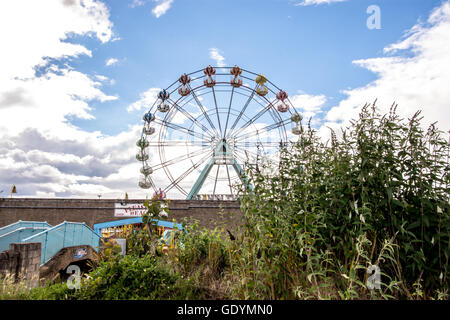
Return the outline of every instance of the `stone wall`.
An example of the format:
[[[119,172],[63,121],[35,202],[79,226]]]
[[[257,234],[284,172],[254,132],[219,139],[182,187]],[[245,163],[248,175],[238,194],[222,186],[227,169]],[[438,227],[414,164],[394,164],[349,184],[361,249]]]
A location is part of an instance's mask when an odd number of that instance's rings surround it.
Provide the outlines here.
[[[40,269],[40,277],[41,279],[53,281],[58,276],[60,271],[64,270],[71,264],[76,264],[81,261],[85,261],[88,260],[95,264],[99,262],[99,256],[95,250],[91,247],[87,245],[83,245],[77,246],[66,247],[62,249],[56,254],[44,265]],[[82,256],[77,258],[74,253],[79,249],[86,249],[86,254]]]
[[[41,242],[30,242],[28,243],[11,243],[9,250],[6,250],[0,253],[0,276],[7,277],[13,281],[17,282],[18,281],[22,282],[29,288],[33,288],[39,285],[40,262],[41,258]]]
[[[1,252],[0,253],[0,277],[5,278],[3,277],[8,277],[12,276],[14,281],[15,279],[15,275],[18,268],[19,256],[19,252],[17,252],[13,250],[6,250]]]
[[[135,203],[146,201],[142,199],[132,199],[128,200],[116,199],[88,199],[36,198],[0,198],[0,227],[16,222],[19,220],[28,221],[46,221],[52,225],[56,225],[65,221],[74,222],[85,222],[88,226],[92,228],[94,224],[109,221],[124,219],[123,217],[114,217],[114,206],[116,202]],[[198,220],[200,225],[212,228],[218,225],[222,225],[231,230],[236,230],[238,226],[242,223],[242,215],[238,201],[202,200],[171,200],[169,203],[170,218],[174,218],[177,222],[181,223],[185,217],[189,220]]]

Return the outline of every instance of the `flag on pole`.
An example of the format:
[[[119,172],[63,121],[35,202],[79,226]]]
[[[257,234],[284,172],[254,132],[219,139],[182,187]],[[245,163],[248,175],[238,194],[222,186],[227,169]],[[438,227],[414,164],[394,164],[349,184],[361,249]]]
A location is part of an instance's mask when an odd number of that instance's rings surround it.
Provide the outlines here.
[[[17,193],[16,186],[13,184],[11,188],[11,197],[12,199],[12,194],[15,193]]]

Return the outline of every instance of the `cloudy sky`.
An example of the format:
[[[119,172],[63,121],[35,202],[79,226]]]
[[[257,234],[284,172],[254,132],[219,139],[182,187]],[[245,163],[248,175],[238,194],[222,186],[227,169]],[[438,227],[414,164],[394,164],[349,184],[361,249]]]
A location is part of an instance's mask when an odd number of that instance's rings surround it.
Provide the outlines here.
[[[426,123],[436,122],[443,131],[450,130],[450,118],[447,111],[450,97],[450,0],[221,0],[53,0],[41,1],[19,0],[1,0],[0,5],[0,31],[2,42],[0,56],[0,197],[9,197],[11,185],[15,184],[20,197],[80,197],[95,198],[100,194],[104,198],[122,197],[126,191],[131,198],[145,197],[147,193],[137,186],[140,164],[136,160],[136,142],[142,131],[142,116],[154,101],[159,88],[166,88],[182,74],[201,69],[210,64],[218,67],[238,65],[248,70],[264,74],[279,87],[284,89],[297,109],[312,120],[315,127],[326,137],[327,127],[338,128],[356,116],[361,106],[378,98],[379,106],[386,109],[395,101],[401,116],[408,117],[421,108]],[[165,179],[158,179],[158,183],[164,188]]]

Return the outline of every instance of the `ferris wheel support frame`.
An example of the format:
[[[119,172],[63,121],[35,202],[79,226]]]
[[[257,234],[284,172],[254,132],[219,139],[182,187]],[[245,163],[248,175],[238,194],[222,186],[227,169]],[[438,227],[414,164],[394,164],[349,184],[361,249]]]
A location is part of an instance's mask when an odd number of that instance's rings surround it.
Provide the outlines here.
[[[225,139],[223,139],[217,146],[214,151],[213,155],[209,162],[207,163],[187,196],[186,200],[191,200],[195,198],[203,185],[206,179],[214,165],[226,165],[224,166],[232,165],[235,171],[240,179],[248,188],[253,189],[246,176],[244,171],[230,151]],[[217,163],[221,159],[226,163],[224,164]],[[228,160],[230,164],[226,164]]]

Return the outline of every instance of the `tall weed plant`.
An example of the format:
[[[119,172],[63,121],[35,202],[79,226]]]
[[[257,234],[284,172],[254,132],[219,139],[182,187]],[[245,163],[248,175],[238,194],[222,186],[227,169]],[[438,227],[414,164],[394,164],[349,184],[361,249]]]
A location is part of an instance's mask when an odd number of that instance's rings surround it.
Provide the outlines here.
[[[234,272],[239,272],[242,280],[236,295],[241,298],[380,298],[401,297],[414,298],[414,283],[421,283],[424,298],[448,292],[449,264],[449,142],[433,123],[427,130],[422,129],[420,111],[406,121],[397,116],[395,104],[386,115],[380,115],[375,103],[363,107],[357,119],[338,135],[331,130],[331,140],[325,143],[309,124],[305,125],[295,145],[282,147],[279,166],[276,170],[262,163],[247,166],[247,174],[254,189],[240,188],[241,207],[245,215],[244,234],[233,258],[237,261]],[[381,287],[376,290],[367,290],[367,269],[376,264],[381,272]]]

